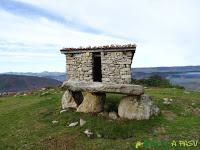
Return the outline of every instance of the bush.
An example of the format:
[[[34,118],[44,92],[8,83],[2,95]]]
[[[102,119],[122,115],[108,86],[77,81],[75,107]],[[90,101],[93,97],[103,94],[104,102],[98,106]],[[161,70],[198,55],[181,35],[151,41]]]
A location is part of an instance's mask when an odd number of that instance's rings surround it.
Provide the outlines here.
[[[158,87],[169,88],[176,87],[174,88],[184,89],[184,87],[177,85],[172,85],[169,80],[158,75],[154,75],[152,76],[147,79],[143,79],[137,80],[133,79],[132,82],[132,83],[136,84],[140,84],[145,86],[154,87]]]

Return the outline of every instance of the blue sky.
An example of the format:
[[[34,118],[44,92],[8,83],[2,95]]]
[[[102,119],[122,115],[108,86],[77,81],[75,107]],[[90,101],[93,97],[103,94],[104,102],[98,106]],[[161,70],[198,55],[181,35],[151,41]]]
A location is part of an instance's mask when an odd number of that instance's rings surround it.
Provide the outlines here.
[[[76,47],[92,45],[119,44],[124,44],[133,43],[137,44],[137,48],[132,67],[178,66],[195,65],[200,65],[200,53],[199,49],[200,37],[200,32],[199,28],[200,24],[200,2],[197,0],[164,0],[160,1],[156,0],[126,0],[122,1],[108,0],[94,1],[96,0],[85,0],[84,2],[80,0],[25,0],[0,0],[0,72],[17,71],[23,72],[58,71],[65,71],[65,61],[64,56],[60,54],[59,49],[66,47]]]

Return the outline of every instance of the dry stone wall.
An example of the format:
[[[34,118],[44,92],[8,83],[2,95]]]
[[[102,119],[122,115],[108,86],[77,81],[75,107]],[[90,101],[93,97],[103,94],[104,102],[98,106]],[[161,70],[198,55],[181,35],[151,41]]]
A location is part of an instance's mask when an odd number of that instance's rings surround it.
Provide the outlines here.
[[[101,53],[102,69],[102,82],[107,83],[111,82],[114,83],[123,84],[127,84],[131,83],[131,67],[132,57],[133,55],[131,51],[126,51],[128,52],[103,52]]]
[[[88,82],[93,81],[92,72],[92,53],[86,52],[87,53],[83,53],[67,54],[66,57],[66,68],[68,76],[68,80],[82,81],[86,81]]]
[[[129,84],[131,81],[131,65],[133,53],[131,51],[127,51],[125,52],[101,52],[101,62],[102,78],[102,82],[104,83],[108,83],[113,82],[111,83],[125,84]],[[92,52],[84,52],[82,53],[66,54],[66,68],[68,76],[68,80],[81,81],[92,82],[93,80],[93,73],[92,75],[93,67]]]

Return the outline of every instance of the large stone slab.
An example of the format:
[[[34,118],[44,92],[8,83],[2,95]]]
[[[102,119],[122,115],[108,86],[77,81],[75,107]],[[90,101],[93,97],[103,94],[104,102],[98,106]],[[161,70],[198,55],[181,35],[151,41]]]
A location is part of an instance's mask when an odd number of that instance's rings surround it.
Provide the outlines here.
[[[102,112],[104,109],[104,101],[105,103],[106,94],[104,93],[91,93],[87,92],[84,96],[84,100],[83,101],[79,106],[77,109],[77,112],[81,112],[90,113],[88,112],[95,113]]]
[[[127,84],[119,84],[111,83],[93,82],[89,82],[77,81],[73,81],[67,80],[69,81],[65,81],[62,86],[63,89],[66,90],[68,89],[72,91],[85,91],[95,93],[120,93],[130,95],[142,95],[144,93],[144,89],[143,87],[139,85]]]
[[[149,96],[144,94],[145,95],[137,96],[126,96],[122,98],[118,107],[118,115],[122,118],[131,119],[142,120],[146,120],[150,119],[151,116],[156,115],[159,113],[159,109],[158,107],[154,105],[152,100]]]
[[[62,97],[61,103],[62,105],[62,109],[71,108],[76,108],[81,104],[83,100],[83,96],[81,92],[75,92],[68,90],[66,90]]]

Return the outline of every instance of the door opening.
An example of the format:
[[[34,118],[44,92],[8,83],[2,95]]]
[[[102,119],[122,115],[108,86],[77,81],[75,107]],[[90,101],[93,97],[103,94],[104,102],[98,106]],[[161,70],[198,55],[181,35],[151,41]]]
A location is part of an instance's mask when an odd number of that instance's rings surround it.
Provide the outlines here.
[[[93,81],[96,82],[94,81],[98,82],[102,82],[102,78],[101,63],[101,53],[99,52],[94,52],[93,55]]]

